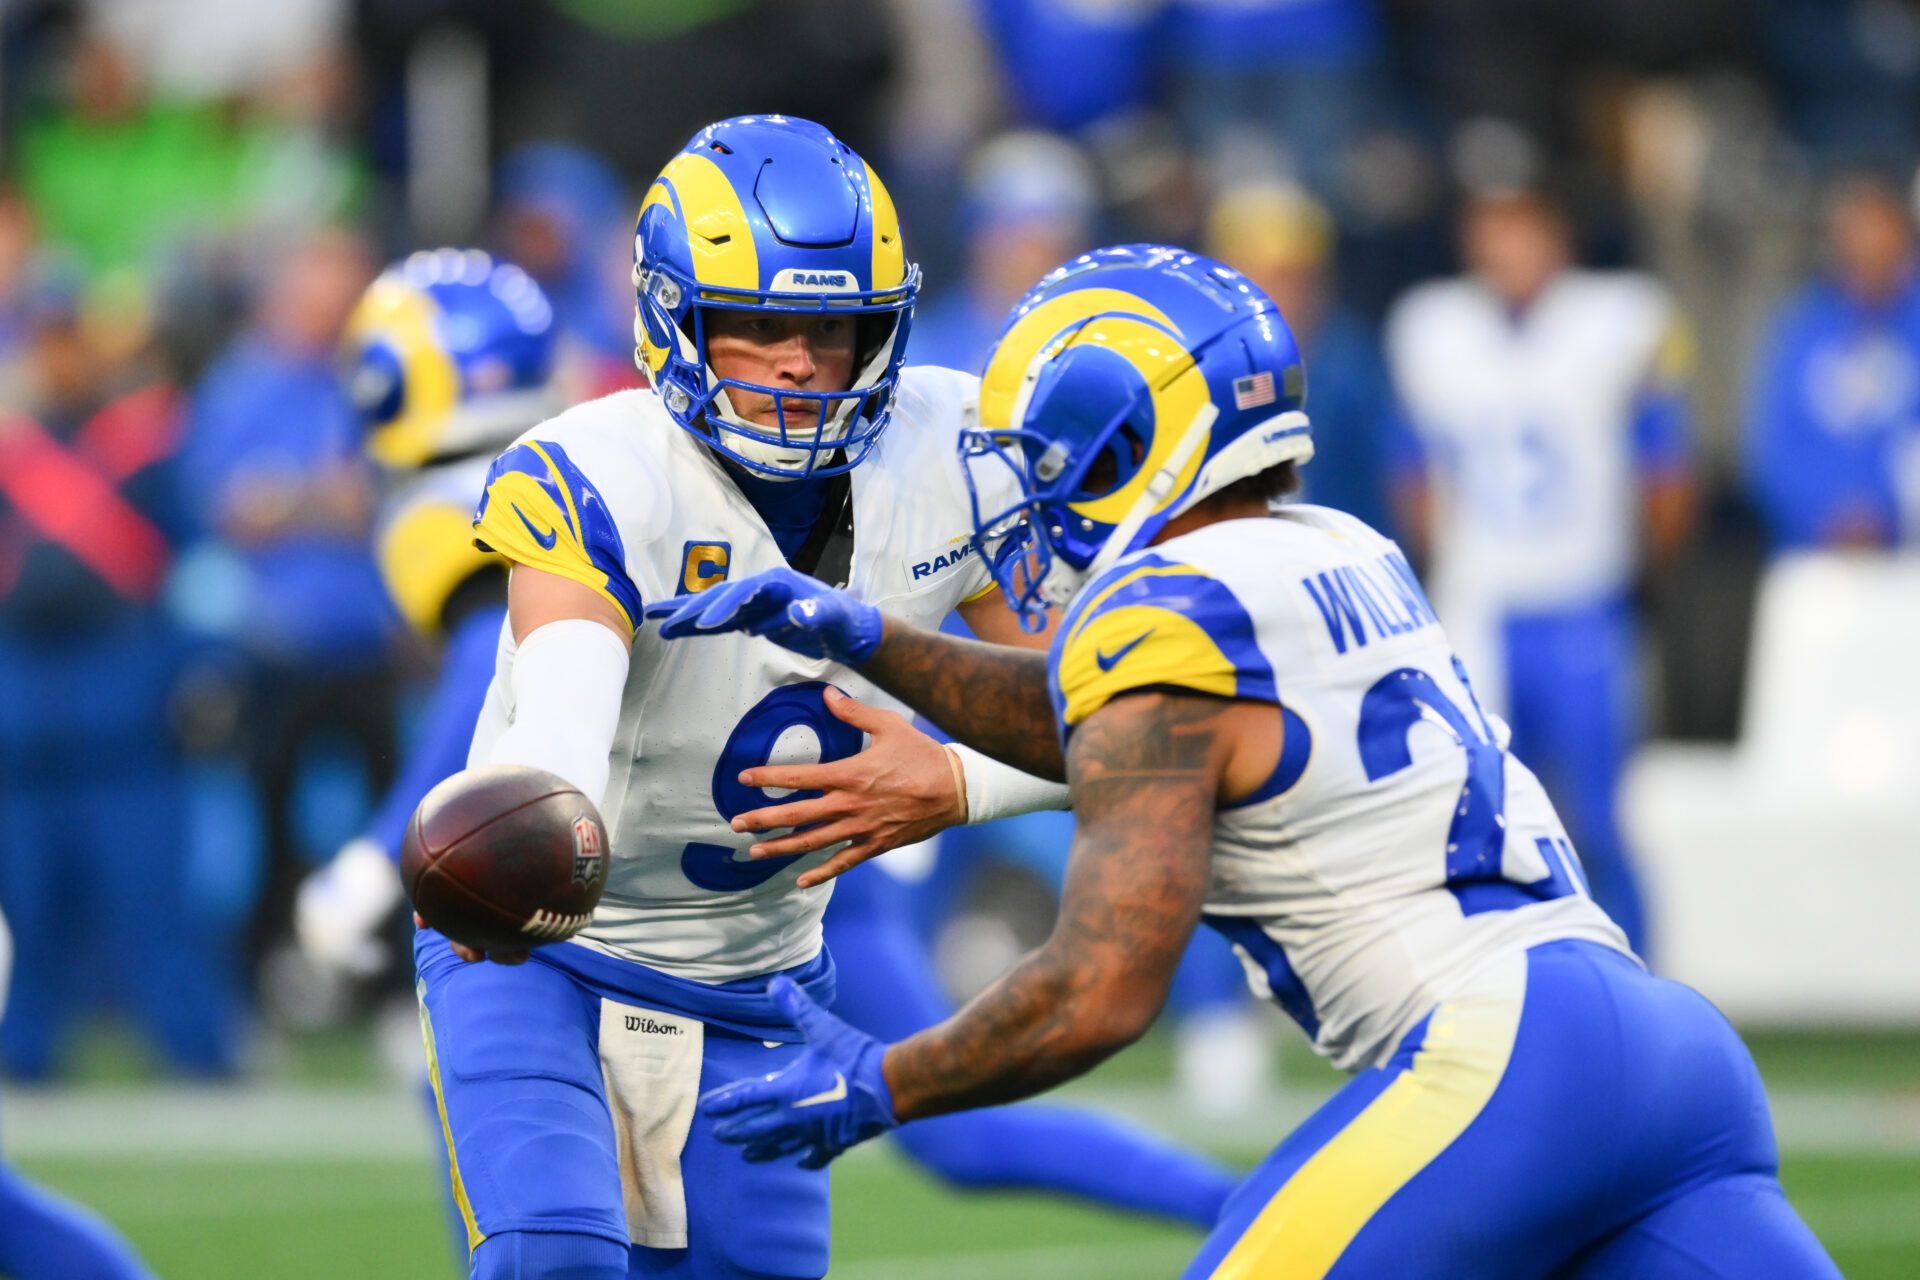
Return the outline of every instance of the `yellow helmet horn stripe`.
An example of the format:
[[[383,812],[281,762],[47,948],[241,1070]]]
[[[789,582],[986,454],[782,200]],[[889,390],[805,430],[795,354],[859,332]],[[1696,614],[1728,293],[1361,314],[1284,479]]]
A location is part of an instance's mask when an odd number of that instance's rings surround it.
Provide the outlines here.
[[[696,281],[716,288],[755,291],[761,286],[756,243],[741,198],[721,169],[706,156],[696,153],[685,153],[672,159],[655,182],[656,189],[663,184],[672,189],[677,209],[688,234]],[[647,202],[655,200],[651,191]]]
[[[365,445],[369,455],[384,465],[399,468],[416,467],[433,456],[446,418],[458,404],[461,376],[436,335],[439,308],[428,295],[398,279],[383,276],[371,285],[348,321],[345,340],[354,346],[382,340],[395,349],[402,369],[403,398],[399,415],[371,431]]]
[[[1107,288],[1089,288],[1056,295],[1022,316],[999,342],[984,374],[980,394],[980,418],[984,430],[1006,430],[1020,425],[1011,421],[1029,369],[1040,356],[1082,344],[1101,345],[1124,357],[1140,372],[1152,396],[1156,428],[1147,457],[1130,484],[1098,499],[1071,505],[1074,511],[1099,523],[1115,523],[1125,517],[1176,446],[1180,436],[1209,400],[1208,388],[1176,326],[1163,312],[1130,292]],[[1171,492],[1183,492],[1199,468],[1204,450],[1192,453]]]
[[[1056,341],[1060,334],[1096,315],[1112,312],[1143,316],[1178,332],[1168,316],[1129,292],[1108,288],[1088,288],[1060,294],[1036,306],[1013,325],[996,346],[983,377],[980,393],[980,422],[987,431],[1006,430],[1016,426],[1010,419],[1027,372],[1044,347]]]
[[[876,291],[903,284],[906,276],[904,245],[897,213],[890,194],[869,163],[865,168],[872,204],[872,248],[871,289]]]

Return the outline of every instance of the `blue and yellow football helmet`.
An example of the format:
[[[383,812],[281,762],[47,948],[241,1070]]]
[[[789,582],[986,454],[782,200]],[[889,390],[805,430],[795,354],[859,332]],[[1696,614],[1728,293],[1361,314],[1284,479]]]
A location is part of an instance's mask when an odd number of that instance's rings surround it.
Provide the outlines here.
[[[980,429],[962,433],[960,449],[973,504],[976,550],[990,561],[1011,606],[1033,630],[1043,625],[1047,603],[1064,604],[1086,578],[1153,539],[1168,521],[1232,482],[1312,455],[1303,362],[1293,335],[1270,299],[1237,270],[1170,245],[1124,245],[1080,255],[1046,276],[1017,304],[990,354],[980,391]],[[988,467],[1012,470],[1021,496],[1011,507],[982,510]]]
[[[376,461],[399,470],[498,448],[557,409],[549,390],[556,338],[553,310],[544,292],[526,273],[479,250],[444,249],[417,252],[388,268],[369,286],[349,320],[341,349],[348,389],[367,431],[365,448]]]
[[[871,167],[825,128],[805,120],[771,115],[730,118],[703,129],[667,164],[648,191],[638,216],[634,260],[636,357],[674,420],[730,460],[756,473],[780,479],[837,474],[860,463],[888,424],[919,281],[918,268],[906,261],[899,223],[891,198]],[[703,314],[709,309],[827,312],[856,316],[859,329],[853,385],[844,392],[802,392],[718,378],[708,364]],[[753,424],[736,413],[727,395],[731,386],[773,397],[779,413],[776,427]],[[811,401],[819,416],[802,415],[805,427],[786,428],[787,404]]]

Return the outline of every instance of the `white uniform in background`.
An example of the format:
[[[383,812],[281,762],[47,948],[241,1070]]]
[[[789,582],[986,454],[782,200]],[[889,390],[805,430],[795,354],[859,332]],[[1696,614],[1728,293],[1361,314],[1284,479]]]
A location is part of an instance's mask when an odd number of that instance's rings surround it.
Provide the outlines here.
[[[767,974],[813,958],[832,883],[798,891],[794,879],[828,854],[754,863],[744,852],[758,837],[732,832],[730,818],[777,799],[734,781],[745,767],[844,757],[862,748],[863,736],[828,713],[821,697],[826,682],[874,705],[902,708],[846,666],[804,658],[750,636],[722,635],[694,645],[665,643],[645,629],[635,634],[603,810],[613,847],[605,893],[591,924],[573,942],[684,979],[710,983]],[[627,391],[576,407],[530,431],[494,463],[474,532],[477,539],[515,562],[583,582],[638,622],[641,605],[787,563],[771,533],[712,451],[675,424],[651,391]],[[971,549],[972,514],[955,447],[964,409],[976,393],[976,378],[944,369],[914,367],[903,372],[892,424],[864,462],[849,474],[854,532],[848,588],[858,597],[918,626],[935,627],[959,604],[994,588]],[[484,761],[491,743],[511,722],[512,636],[503,634],[500,658],[469,758]]]
[[[1505,659],[1500,648],[1500,622],[1506,615],[1554,612],[1618,598],[1628,591],[1638,564],[1641,490],[1634,426],[1645,395],[1686,358],[1671,298],[1655,280],[1635,273],[1570,271],[1559,276],[1518,317],[1487,287],[1465,278],[1416,287],[1395,307],[1387,326],[1388,360],[1406,418],[1432,462],[1434,510],[1430,580],[1434,600],[1490,707],[1505,708]]]

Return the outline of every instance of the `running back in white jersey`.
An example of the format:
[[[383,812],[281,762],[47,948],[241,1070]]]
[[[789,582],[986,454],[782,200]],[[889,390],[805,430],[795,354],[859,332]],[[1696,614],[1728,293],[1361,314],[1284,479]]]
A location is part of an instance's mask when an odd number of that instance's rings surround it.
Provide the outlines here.
[[[731,818],[781,798],[737,783],[739,771],[756,765],[842,758],[862,749],[863,735],[827,713],[821,695],[828,682],[872,704],[903,708],[846,666],[805,658],[750,635],[718,635],[694,645],[667,643],[643,629],[636,632],[603,810],[613,847],[607,886],[592,923],[575,941],[691,980],[713,982],[763,975],[814,957],[831,883],[799,891],[794,880],[832,850],[795,859],[749,861],[744,852],[758,837],[732,832]],[[786,563],[770,531],[712,453],[673,422],[650,391],[628,391],[579,406],[537,427],[495,461],[475,524],[476,539],[514,561],[574,579],[600,592],[637,623],[643,603],[704,589]],[[850,479],[854,534],[848,588],[855,596],[917,625],[937,626],[957,604],[992,589],[992,579],[971,551],[972,517],[955,450],[963,409],[976,394],[977,379],[947,370],[915,367],[902,376],[892,424]],[[481,759],[514,714],[507,676],[515,648],[505,635],[470,759]]]
[[[1577,857],[1537,778],[1505,749],[1506,726],[1484,714],[1413,574],[1395,544],[1352,516],[1315,506],[1289,505],[1270,518],[1216,523],[1129,557],[1086,587],[1066,617],[1051,658],[1056,708],[1064,733],[1125,690],[1162,685],[1281,705],[1284,746],[1276,772],[1255,795],[1218,815],[1205,920],[1236,945],[1256,991],[1279,1001],[1336,1065],[1349,1070],[1384,1061],[1403,1034],[1487,961],[1543,941],[1578,937],[1626,951],[1624,936],[1586,894]]]
[[[1570,271],[1560,276],[1518,317],[1486,287],[1468,278],[1420,286],[1396,306],[1388,324],[1387,345],[1394,381],[1410,427],[1434,461],[1434,594],[1442,616],[1458,627],[1470,603],[1497,610],[1543,611],[1607,599],[1625,590],[1635,568],[1639,527],[1634,423],[1646,396],[1676,389],[1687,358],[1687,340],[1663,287],[1635,273]]]

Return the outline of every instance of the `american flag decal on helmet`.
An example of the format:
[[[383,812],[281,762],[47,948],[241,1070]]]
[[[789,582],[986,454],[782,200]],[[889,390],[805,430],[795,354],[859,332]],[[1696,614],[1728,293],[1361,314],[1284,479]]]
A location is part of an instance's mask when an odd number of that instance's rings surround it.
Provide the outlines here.
[[[1235,378],[1233,382],[1234,403],[1237,410],[1245,410],[1274,403],[1277,398],[1273,374],[1269,370]]]

